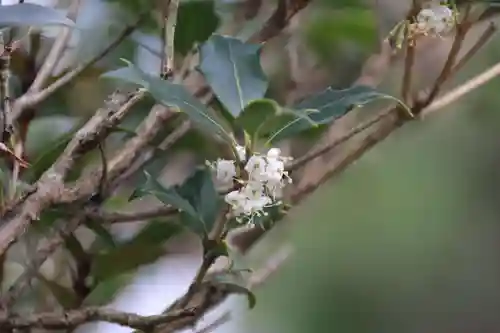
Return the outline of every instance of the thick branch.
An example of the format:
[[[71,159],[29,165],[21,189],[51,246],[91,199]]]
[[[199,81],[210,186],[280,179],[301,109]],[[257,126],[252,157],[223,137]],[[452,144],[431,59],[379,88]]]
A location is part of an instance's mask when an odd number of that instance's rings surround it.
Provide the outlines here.
[[[103,321],[117,324],[137,329],[150,329],[162,324],[167,324],[195,316],[193,310],[189,310],[173,311],[165,314],[150,316],[141,316],[136,314],[116,311],[109,309],[89,307],[62,313],[43,313],[31,315],[7,316],[4,314],[0,314],[0,328],[7,329],[23,329],[30,328],[61,329],[74,327],[90,321]]]
[[[134,104],[142,98],[145,92],[141,90],[130,95],[114,94],[108,104],[106,108],[101,109],[79,130],[58,159],[41,177],[35,186],[36,190],[26,197],[24,201],[2,216],[2,226],[0,230],[0,254],[4,253],[29,226],[31,222],[38,219],[42,211],[55,203],[66,202],[65,194],[64,181],[68,173],[74,166],[81,156],[94,148],[123,118]]]

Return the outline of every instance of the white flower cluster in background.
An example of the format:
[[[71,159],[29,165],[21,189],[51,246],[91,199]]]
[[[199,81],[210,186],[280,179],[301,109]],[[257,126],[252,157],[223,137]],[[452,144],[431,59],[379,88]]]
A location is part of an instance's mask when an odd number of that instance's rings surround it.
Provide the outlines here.
[[[264,209],[282,204],[280,200],[283,194],[283,188],[292,181],[285,169],[285,164],[292,158],[281,156],[281,150],[278,148],[271,148],[266,155],[254,154],[247,161],[244,147],[238,146],[236,148],[240,161],[245,162],[244,172],[247,176],[246,179],[237,178],[237,173],[236,162],[232,160],[219,159],[210,166],[216,170],[216,179],[228,186],[235,184],[239,184],[239,189],[232,191],[225,195],[225,201],[231,206],[231,215],[235,217],[240,222],[246,222],[253,227],[254,223],[254,218],[267,215]]]
[[[422,32],[426,34],[440,35],[448,32],[454,27],[455,21],[455,16],[454,11],[447,6],[437,3],[434,1],[427,5],[427,7],[422,9],[417,16],[416,21],[418,31]]]

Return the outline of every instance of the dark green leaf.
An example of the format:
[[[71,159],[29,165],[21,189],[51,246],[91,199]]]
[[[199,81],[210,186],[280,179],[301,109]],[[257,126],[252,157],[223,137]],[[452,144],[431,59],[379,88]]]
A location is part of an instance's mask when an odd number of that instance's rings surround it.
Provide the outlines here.
[[[179,194],[183,197],[187,199],[194,208],[197,213],[197,216],[191,216],[182,211],[181,215],[183,218],[183,224],[196,233],[206,235],[212,228],[217,218],[222,202],[213,182],[210,170],[204,168],[196,172],[182,184],[182,186],[176,188]]]
[[[99,280],[103,280],[113,276],[119,275],[136,269],[140,266],[146,264],[156,261],[161,256],[165,253],[164,246],[164,242],[180,232],[181,227],[171,223],[165,223],[158,221],[153,221],[145,227],[131,240],[107,252],[97,255],[94,259],[92,266],[92,275]]]
[[[209,38],[216,29],[219,24],[219,19],[215,12],[215,6],[214,1],[210,0],[206,1],[191,1],[182,3],[179,7],[174,44],[176,51],[184,55],[190,50],[191,50],[195,42],[202,42]]]
[[[48,116],[34,119],[31,123],[27,135],[27,141],[26,145],[28,160],[33,162],[27,171],[23,176],[26,181],[31,182],[36,181],[53,163],[60,155],[72,138],[75,131],[78,127],[79,122],[77,118],[58,115],[54,116]]]
[[[72,117],[60,115],[54,115],[52,116],[48,116],[36,118],[30,122],[26,140],[26,153],[29,159],[37,158],[42,153],[53,148],[56,143],[59,142],[66,137],[68,133],[73,133],[80,122],[79,119]]]
[[[354,86],[354,87],[342,90],[336,90],[328,88],[318,94],[305,99],[292,108],[296,110],[313,110],[313,112],[308,113],[309,119],[303,118],[298,118],[294,120],[281,129],[273,136],[272,141],[275,142],[295,135],[311,128],[313,124],[322,125],[330,124],[338,118],[344,115],[358,106],[361,106],[375,100],[384,98],[389,99],[394,99],[393,97],[377,91],[370,87],[366,86]]]
[[[145,171],[146,181],[131,194],[130,201],[144,196],[151,195],[155,196],[159,200],[166,205],[170,205],[178,209],[194,218],[198,218],[198,214],[195,209],[188,200],[180,195],[175,187],[166,188],[162,185],[148,173]]]
[[[74,26],[74,22],[66,17],[66,15],[60,11],[49,7],[28,3],[21,3],[23,4],[5,5],[0,7],[0,26],[40,26],[57,25]]]
[[[251,101],[263,98],[268,88],[268,82],[266,77],[260,64],[260,57],[261,45],[247,44],[233,37],[214,35],[200,47],[200,63],[199,68],[214,92],[218,98],[232,115],[237,117]]]
[[[96,255],[93,261],[91,270],[92,276],[99,280],[103,280],[113,276],[129,272],[134,271],[139,267],[146,264],[152,263],[165,254],[165,250],[161,244],[141,244],[134,243],[122,245],[105,253]]]
[[[75,307],[78,303],[78,296],[74,293],[72,289],[63,286],[54,281],[49,280],[39,273],[38,272],[37,277],[47,289],[51,292],[54,297],[58,302],[64,309],[71,309]]]
[[[121,274],[119,275],[113,276],[104,280],[99,282],[87,296],[84,300],[82,306],[102,306],[108,304],[115,297],[117,293],[130,283],[134,275],[132,274]]]
[[[66,247],[75,259],[79,262],[83,262],[88,260],[89,256],[88,256],[80,242],[74,234],[71,234],[67,237],[66,238],[65,243]]]
[[[115,248],[116,246],[115,240],[107,228],[101,223],[97,221],[89,219],[85,223],[85,225],[97,235],[102,242],[108,249]]]
[[[146,74],[129,62],[127,67],[105,73],[102,77],[122,80],[131,83],[142,86],[147,89],[158,102],[164,105],[172,107],[176,107],[181,111],[185,112],[188,117],[198,126],[211,134],[218,134],[230,141],[229,136],[220,123],[215,120],[215,116],[209,112],[206,106],[188,92],[183,85],[177,84]]]
[[[138,233],[128,244],[160,244],[181,232],[182,228],[179,224],[170,222],[165,222],[161,220],[153,220]]]
[[[304,118],[311,126],[315,126],[315,124],[309,117],[306,112],[296,111],[281,107],[276,101],[268,99],[263,99],[259,100],[256,100],[250,103],[236,120],[236,124],[245,130],[253,139],[266,138],[288,124],[299,118]]]

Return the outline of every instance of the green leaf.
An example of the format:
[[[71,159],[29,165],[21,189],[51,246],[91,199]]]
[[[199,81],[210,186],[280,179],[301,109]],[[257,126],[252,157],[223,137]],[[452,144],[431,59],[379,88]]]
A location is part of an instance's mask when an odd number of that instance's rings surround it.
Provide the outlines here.
[[[42,26],[55,25],[74,26],[75,24],[72,20],[68,19],[65,14],[58,10],[49,7],[28,3],[21,3],[23,4],[5,5],[0,7],[0,26]]]
[[[51,116],[47,116],[36,118],[30,122],[29,128],[27,133],[26,142],[26,153],[29,159],[38,158],[40,154],[55,147],[53,146],[66,137],[68,133],[73,133],[76,129],[80,121],[78,118],[60,115],[53,115]]]
[[[308,115],[310,119],[302,118],[298,118],[289,123],[276,133],[272,138],[272,142],[274,142],[293,136],[309,129],[315,124],[320,125],[326,125],[331,123],[340,117],[343,116],[356,107],[361,106],[375,100],[382,99],[396,99],[393,97],[377,91],[370,87],[366,86],[354,86],[354,87],[342,90],[335,90],[330,87],[323,91],[302,101],[293,107],[294,110],[315,110]]]
[[[72,138],[74,133],[77,129],[80,122],[78,118],[58,115],[35,118],[30,124],[27,136],[26,148],[29,161],[35,160],[23,176],[29,183],[37,180],[53,163],[62,153]]]
[[[302,118],[312,126],[317,126],[310,118],[307,112],[314,112],[314,110],[301,110],[297,111],[281,107],[276,101],[269,99],[261,99],[253,101],[249,104],[236,120],[236,124],[242,128],[255,140],[261,138],[267,138],[274,133],[288,124],[298,119]]]
[[[130,283],[134,275],[132,274],[120,274],[106,279],[98,283],[87,296],[83,301],[82,306],[102,306],[110,303],[117,294],[117,293]]]
[[[162,185],[147,172],[144,172],[146,180],[141,186],[134,190],[129,200],[133,200],[144,196],[151,195],[155,196],[159,200],[166,205],[170,205],[195,218],[197,218],[198,215],[195,209],[188,200],[182,197],[177,191],[176,187],[166,188]]]
[[[153,195],[163,203],[179,209],[182,220],[182,225],[194,232],[201,235],[206,235],[211,229],[217,217],[222,201],[214,186],[211,173],[208,169],[204,168],[196,172],[181,185],[166,188],[153,178],[149,173],[145,172],[146,180],[143,184],[132,193],[131,200],[148,195]]]
[[[185,198],[186,198],[195,209],[197,213],[196,218],[181,211],[181,216],[186,218],[182,220],[186,226],[194,232],[201,235],[205,235],[209,233],[215,223],[222,204],[221,198],[216,189],[212,179],[212,173],[206,168],[197,171],[180,186],[176,190]]]
[[[129,272],[134,271],[139,267],[146,264],[152,263],[165,254],[165,250],[161,244],[141,244],[133,243],[123,245],[104,253],[96,255],[92,263],[91,274],[99,281],[106,279],[110,277]]]
[[[182,85],[173,83],[150,75],[143,72],[132,64],[128,62],[128,66],[105,73],[100,77],[121,80],[141,86],[147,89],[158,102],[164,105],[177,108],[181,111],[186,113],[190,120],[202,129],[211,134],[218,134],[230,142],[233,141],[220,123],[215,118],[215,117],[203,103],[189,93],[189,91]]]
[[[215,4],[213,0],[203,1],[192,1],[181,3],[179,7],[174,43],[175,51],[184,55],[188,53],[196,42],[202,42],[208,39],[216,29],[219,24],[219,19],[215,12]]]
[[[91,219],[88,219],[85,223],[86,226],[95,233],[105,246],[107,249],[116,248],[116,245],[117,246],[113,237],[109,231],[103,224]]]
[[[157,221],[153,221],[145,227],[132,239],[107,252],[96,255],[92,264],[91,274],[100,281],[135,270],[142,265],[154,262],[165,253],[164,242],[179,233],[182,229],[179,225]]]
[[[200,47],[200,61],[199,70],[202,72],[215,94],[233,116],[237,117],[251,101],[263,98],[268,88],[268,82],[260,63],[260,57],[261,45],[246,44],[237,38],[219,35],[214,35]]]
[[[71,309],[78,305],[78,296],[74,293],[72,289],[63,286],[54,281],[49,280],[39,273],[37,273],[37,277],[44,286],[49,290],[60,305],[65,309]]]

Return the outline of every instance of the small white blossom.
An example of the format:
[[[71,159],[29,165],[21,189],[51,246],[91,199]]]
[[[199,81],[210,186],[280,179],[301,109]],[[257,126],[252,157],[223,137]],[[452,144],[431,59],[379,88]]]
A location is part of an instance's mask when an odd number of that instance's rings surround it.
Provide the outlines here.
[[[236,148],[236,152],[237,150],[238,157],[240,161],[245,162],[246,160],[246,148],[243,146],[237,145]]]
[[[217,179],[224,183],[232,183],[233,180],[236,175],[236,169],[234,161],[230,160],[218,159],[216,163],[216,175]]]
[[[442,5],[438,5],[434,4],[426,8],[422,9],[417,16],[417,26],[419,30],[428,33],[439,35],[450,31],[453,27],[455,19],[454,18],[454,13],[449,7]]]
[[[291,183],[291,179],[285,169],[285,164],[290,158],[281,156],[281,150],[278,148],[272,148],[264,155],[256,154],[249,157],[245,164],[244,169],[247,175],[247,179],[237,179],[238,183],[242,184],[241,188],[225,195],[225,202],[231,206],[231,215],[241,222],[245,221],[250,225],[255,225],[254,218],[267,215],[265,209],[271,207],[282,204],[279,200],[283,194],[283,189],[287,184]],[[237,173],[234,161],[224,160],[218,159],[214,167],[217,171],[217,178],[222,181],[234,180]],[[245,153],[244,147],[236,147],[238,153]]]
[[[245,170],[248,174],[249,180],[261,182],[265,181],[267,161],[264,157],[254,155],[249,158],[249,159],[247,163],[244,168]]]

